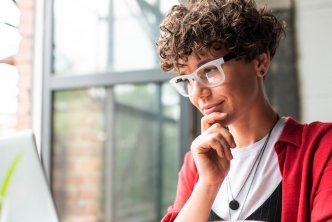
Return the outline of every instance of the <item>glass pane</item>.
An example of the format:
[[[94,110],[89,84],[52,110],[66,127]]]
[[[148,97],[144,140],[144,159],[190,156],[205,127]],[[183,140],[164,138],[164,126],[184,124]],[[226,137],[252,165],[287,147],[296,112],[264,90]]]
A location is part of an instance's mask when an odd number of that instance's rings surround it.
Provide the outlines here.
[[[104,211],[104,206],[103,202],[104,194],[104,182],[103,177],[105,173],[103,156],[104,150],[104,141],[105,137],[104,133],[105,115],[104,111],[105,97],[104,89],[100,88],[93,89],[57,92],[54,96],[53,139],[52,151],[53,151],[52,183],[56,204],[63,222],[89,221],[94,222],[103,221]]]
[[[154,0],[142,1],[119,0],[114,2],[114,63],[113,68],[118,71],[146,69],[159,67],[158,59],[158,55],[156,51],[155,43],[159,34],[159,25],[166,8],[168,10],[172,5],[178,2],[177,0],[166,0],[158,1]]]
[[[151,20],[144,16],[144,6],[138,4],[139,1],[132,1],[130,5],[127,1],[114,1],[114,22],[115,20],[114,29],[115,33],[114,40],[114,69],[119,71],[126,70],[148,69],[156,66],[156,51],[153,43],[158,29],[156,22],[156,14],[159,10],[156,6],[151,16]]]
[[[97,88],[57,92],[54,96],[53,161],[52,181],[55,200],[63,222],[83,221],[88,220],[93,222],[105,221],[104,201],[111,196],[106,196],[104,175],[113,175],[112,185],[113,209],[109,209],[111,213],[112,221],[131,222],[152,222],[159,221],[173,200],[176,188],[179,158],[179,95],[167,84],[161,85],[152,84],[138,85],[118,85],[114,87],[112,92],[113,98],[107,98],[113,101],[114,113],[105,113],[106,97],[104,88]],[[112,166],[105,167],[105,136],[106,121],[105,116],[114,116],[114,125],[110,127],[114,134],[112,144]]]
[[[54,0],[54,12],[53,73],[60,75],[74,75],[104,73],[110,71],[120,71],[139,70],[159,67],[155,43],[158,37],[160,21],[164,12],[170,8],[178,0],[150,0],[142,1],[120,0],[97,0],[93,1],[83,0],[73,0],[69,1],[63,0]]]
[[[160,221],[161,216],[165,211],[168,204],[173,200],[177,176],[179,157],[179,138],[178,123],[179,113],[174,112],[172,116],[162,115],[168,110],[176,110],[179,104],[177,99],[172,98],[175,94],[168,93],[167,88],[152,84],[145,85],[119,85],[114,88],[115,128],[114,173],[114,187],[113,200],[114,210],[113,221],[130,222],[137,222],[141,221],[148,222]],[[168,94],[164,100],[160,100],[164,93]],[[168,197],[163,196],[170,194],[172,200]],[[168,100],[174,102],[166,103]]]
[[[96,0],[92,1],[88,0],[54,0],[54,33],[53,70],[55,74],[63,75],[84,74],[104,71],[107,67],[108,51],[108,45],[109,37],[108,30],[109,0]]]
[[[119,85],[114,87],[115,91],[114,96],[118,106],[128,106],[135,111],[141,110],[156,112],[158,108],[156,105],[158,99],[158,95],[156,94],[157,86],[153,84],[143,85],[135,85],[127,84],[125,85]]]
[[[161,215],[163,215],[167,212],[167,208],[173,203],[176,191],[176,184],[177,184],[180,159],[180,149],[179,145],[180,141],[179,125],[180,113],[180,96],[169,83],[165,83],[162,87],[163,91],[162,92],[163,116],[164,115],[162,140],[162,173],[161,171],[162,179],[162,202]]]

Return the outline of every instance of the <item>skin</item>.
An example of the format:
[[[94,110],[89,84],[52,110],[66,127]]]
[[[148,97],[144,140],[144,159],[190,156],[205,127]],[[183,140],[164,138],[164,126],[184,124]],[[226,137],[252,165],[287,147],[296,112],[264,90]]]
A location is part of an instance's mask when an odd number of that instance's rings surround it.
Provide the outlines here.
[[[202,221],[206,222],[215,198],[224,179],[229,171],[230,165],[232,158],[231,149],[236,147],[240,148],[254,143],[264,137],[272,127],[277,118],[267,98],[264,87],[262,70],[266,73],[270,64],[270,57],[268,52],[261,54],[248,63],[241,59],[234,59],[223,64],[223,69],[225,73],[225,80],[221,85],[211,88],[203,86],[199,82],[195,82],[192,95],[190,98],[191,103],[204,115],[201,121],[201,134],[191,143],[191,150],[199,175],[198,183],[196,184],[192,194],[182,209],[175,221]],[[180,69],[181,74],[190,74],[203,64],[207,62],[225,55],[227,51],[221,50],[213,53],[208,53],[201,55],[192,54]]]

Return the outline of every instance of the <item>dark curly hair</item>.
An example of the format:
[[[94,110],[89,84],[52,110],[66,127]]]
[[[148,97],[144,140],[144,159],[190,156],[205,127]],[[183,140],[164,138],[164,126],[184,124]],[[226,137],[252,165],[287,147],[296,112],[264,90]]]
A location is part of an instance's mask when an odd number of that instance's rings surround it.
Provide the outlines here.
[[[161,34],[159,39],[156,44],[159,50],[161,68],[165,71],[177,71],[180,65],[179,60],[187,61],[189,55],[193,53],[199,54],[211,49],[217,50],[223,48],[234,53],[248,62],[252,60],[258,55],[264,52],[269,52],[271,59],[275,55],[276,49],[281,38],[284,34],[284,24],[279,21],[276,17],[264,8],[258,8],[254,0],[190,0],[188,4],[179,3],[178,5],[174,5],[166,15],[160,26]]]

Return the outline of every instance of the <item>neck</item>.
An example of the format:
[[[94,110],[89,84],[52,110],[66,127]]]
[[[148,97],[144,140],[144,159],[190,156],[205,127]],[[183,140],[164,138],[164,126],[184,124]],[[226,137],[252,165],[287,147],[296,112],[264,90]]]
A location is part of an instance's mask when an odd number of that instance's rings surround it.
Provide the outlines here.
[[[258,141],[268,134],[269,132],[275,124],[278,118],[276,113],[267,101],[263,109],[252,110],[249,112],[247,112],[236,120],[230,125],[229,124],[229,129],[235,140],[237,147],[245,147]]]

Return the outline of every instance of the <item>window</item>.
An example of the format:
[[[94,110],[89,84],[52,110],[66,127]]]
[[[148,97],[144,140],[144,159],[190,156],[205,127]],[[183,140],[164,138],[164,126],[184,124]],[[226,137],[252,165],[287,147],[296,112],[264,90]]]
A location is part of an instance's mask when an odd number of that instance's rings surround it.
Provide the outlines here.
[[[160,0],[147,0],[127,1],[119,0],[74,1],[55,0],[46,3],[45,42],[43,89],[42,157],[62,221],[137,221],[154,222],[160,220],[167,208],[172,202],[175,194],[178,170],[188,145],[189,131],[185,126],[189,126],[188,101],[182,99],[168,84],[169,76],[159,69],[157,53],[154,45],[159,32],[160,19],[168,7],[178,1]]]

